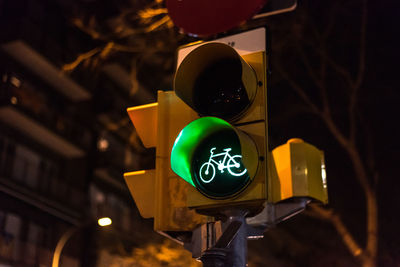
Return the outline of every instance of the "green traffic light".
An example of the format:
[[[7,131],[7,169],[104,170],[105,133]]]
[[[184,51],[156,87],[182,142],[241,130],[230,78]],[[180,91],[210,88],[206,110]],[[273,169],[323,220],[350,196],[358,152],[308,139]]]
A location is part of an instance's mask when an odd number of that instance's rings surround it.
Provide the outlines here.
[[[192,122],[183,129],[179,134],[174,143],[171,154],[171,169],[186,181],[194,186],[195,185],[192,179],[191,168],[191,160],[195,149],[200,140],[211,133],[226,128],[231,128],[230,124],[223,120],[219,119],[215,117],[203,117]]]
[[[180,133],[176,139],[171,152],[171,167],[173,171],[196,188],[205,195],[212,198],[225,198],[230,197],[242,191],[249,183],[255,172],[253,165],[257,166],[257,162],[251,164],[251,172],[248,171],[244,163],[241,138],[239,136],[244,133],[239,133],[236,129],[227,122],[221,119],[214,117],[203,117],[192,122],[185,127]]]
[[[230,129],[224,129],[210,135],[201,142],[194,153],[192,161],[192,175],[194,183],[200,192],[211,198],[220,198],[231,197],[244,189],[250,181],[250,177],[246,168],[243,164],[240,142],[238,137],[234,131]]]

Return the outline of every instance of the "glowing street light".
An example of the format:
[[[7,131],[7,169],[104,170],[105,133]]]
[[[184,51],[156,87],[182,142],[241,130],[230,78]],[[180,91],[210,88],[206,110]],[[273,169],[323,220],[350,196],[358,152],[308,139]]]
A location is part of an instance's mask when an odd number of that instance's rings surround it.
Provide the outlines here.
[[[84,224],[79,227],[70,229],[63,234],[59,240],[56,246],[56,248],[54,252],[52,264],[52,267],[58,267],[59,265],[62,250],[64,247],[66,243],[74,233],[86,226],[88,224]],[[108,217],[105,217],[98,219],[98,225],[102,227],[107,226],[112,224],[112,220]]]
[[[108,217],[104,217],[99,219],[98,220],[98,225],[104,227],[104,226],[108,226],[112,224],[112,220]]]

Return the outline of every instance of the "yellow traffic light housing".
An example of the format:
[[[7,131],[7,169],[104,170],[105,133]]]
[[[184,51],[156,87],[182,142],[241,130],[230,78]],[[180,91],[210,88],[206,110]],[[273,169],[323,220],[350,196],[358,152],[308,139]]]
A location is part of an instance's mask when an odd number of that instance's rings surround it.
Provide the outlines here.
[[[193,50],[183,59],[175,75],[174,88],[176,95],[194,111],[203,117],[190,123],[177,136],[171,156],[172,169],[182,178],[193,186],[188,191],[188,206],[204,214],[216,214],[221,207],[238,206],[255,211],[261,208],[267,197],[267,169],[268,155],[266,87],[267,58],[265,50],[241,55],[235,49],[223,43],[211,42],[199,46]]]

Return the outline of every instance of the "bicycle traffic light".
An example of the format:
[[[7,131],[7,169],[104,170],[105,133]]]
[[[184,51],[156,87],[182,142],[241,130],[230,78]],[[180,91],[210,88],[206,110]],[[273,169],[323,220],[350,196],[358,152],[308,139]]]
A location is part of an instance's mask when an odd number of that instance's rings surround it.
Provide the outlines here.
[[[245,188],[251,181],[257,171],[258,161],[258,154],[256,145],[251,138],[225,121],[216,117],[203,117],[192,122],[183,129],[175,142],[171,155],[171,164],[173,170],[185,180],[197,188],[201,192],[208,197],[217,199],[221,199],[234,196]],[[241,142],[246,144],[242,147]],[[248,155],[243,158],[243,154]]]
[[[292,198],[311,198],[327,203],[326,179],[322,152],[309,144],[291,141],[268,153],[267,94],[267,71],[268,57],[265,43],[265,28],[259,29],[220,39],[214,42],[190,44],[181,48],[178,52],[178,65],[174,81],[174,91],[158,91],[157,103],[128,108],[128,113],[145,147],[156,147],[156,170],[137,171],[124,174],[125,180],[142,216],[146,218],[154,217],[154,229],[174,236],[193,231],[198,225],[208,222],[211,218],[200,214],[213,216],[232,206],[246,209],[256,214],[268,203],[277,204]],[[236,47],[232,48],[228,43]]]
[[[146,218],[154,217],[154,227],[155,231],[172,232],[192,231],[196,226],[211,220],[207,217],[199,214],[187,207],[194,207],[198,210],[204,207],[225,205],[242,201],[247,202],[257,200],[257,207],[261,205],[266,195],[266,164],[267,160],[266,125],[266,76],[266,60],[265,49],[257,49],[257,52],[244,50],[245,54],[240,55],[230,47],[224,44],[218,43],[207,48],[207,52],[215,55],[211,57],[202,53],[200,57],[218,58],[215,52],[226,57],[218,57],[221,61],[227,57],[234,65],[237,73],[242,73],[241,65],[245,66],[245,71],[241,80],[234,82],[242,82],[246,87],[238,88],[240,95],[247,95],[248,101],[244,102],[245,98],[237,99],[242,102],[240,114],[235,114],[235,109],[225,104],[226,100],[220,94],[222,110],[219,105],[214,105],[212,115],[222,114],[222,118],[214,117],[200,117],[194,106],[204,107],[205,105],[190,96],[184,96],[193,92],[186,91],[187,83],[195,81],[187,79],[191,71],[181,67],[177,74],[184,79],[175,78],[175,91],[159,91],[156,103],[128,108],[128,113],[143,144],[147,147],[156,147],[156,169],[124,173],[125,180],[142,216]],[[262,36],[258,39],[265,41],[265,29],[263,28],[244,36],[242,40],[255,39],[254,34]],[[198,175],[196,180],[192,180],[191,159],[197,159],[197,169],[205,172]],[[230,186],[219,186],[218,182],[221,178],[222,172],[226,177],[235,176],[238,180],[232,180]],[[195,144],[200,141],[205,145],[216,139],[219,144],[213,151],[211,146],[203,150]],[[195,97],[204,102],[210,101],[197,91]],[[237,95],[233,90],[229,98],[234,100]],[[203,193],[195,189],[194,185],[203,188]],[[180,64],[196,69],[192,64]],[[236,44],[240,46],[240,39],[235,39]],[[201,110],[202,116],[209,112]],[[195,47],[190,45],[185,48],[192,49]],[[204,67],[210,63],[204,60]],[[171,169],[172,165],[176,167],[175,172]],[[242,124],[233,126],[233,122]],[[247,76],[252,74],[251,81]],[[224,76],[228,77],[232,74],[228,73]],[[220,167],[215,165],[217,161]]]
[[[218,42],[210,42],[198,46],[188,53],[178,67],[174,81],[174,91],[178,97],[201,117],[183,128],[175,140],[171,154],[171,168],[179,176],[193,186],[188,193],[188,206],[194,208],[201,213],[212,214],[220,208],[225,206],[238,205],[251,209],[258,209],[267,198],[267,178],[268,174],[267,161],[267,120],[266,87],[267,56],[265,51],[250,52],[241,54],[229,45]]]

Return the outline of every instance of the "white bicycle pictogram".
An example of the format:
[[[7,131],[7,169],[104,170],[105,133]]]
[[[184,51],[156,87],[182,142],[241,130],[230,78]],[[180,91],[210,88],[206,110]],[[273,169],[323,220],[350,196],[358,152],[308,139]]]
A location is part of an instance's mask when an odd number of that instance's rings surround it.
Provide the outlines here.
[[[232,156],[228,153],[233,149],[229,148],[222,149],[226,152],[215,154],[214,156],[214,150],[216,149],[215,147],[210,149],[210,156],[208,162],[205,162],[200,168],[199,174],[201,181],[205,183],[210,183],[215,177],[216,173],[215,164],[221,173],[223,173],[225,168],[229,173],[233,176],[241,176],[247,172],[247,169],[241,164],[241,160],[242,156],[240,155],[234,155]],[[223,160],[217,161],[213,159],[217,157],[222,157],[223,155]]]

